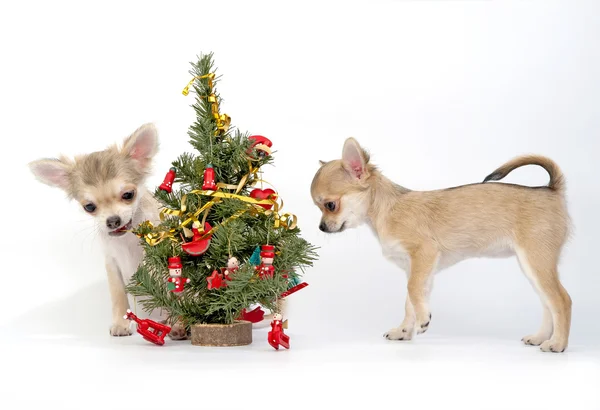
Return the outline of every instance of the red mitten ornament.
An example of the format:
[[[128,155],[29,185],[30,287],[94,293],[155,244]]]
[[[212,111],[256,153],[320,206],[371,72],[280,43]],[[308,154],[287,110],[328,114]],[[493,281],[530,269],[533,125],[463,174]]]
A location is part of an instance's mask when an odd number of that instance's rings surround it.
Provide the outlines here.
[[[265,313],[260,306],[257,307],[249,312],[245,309],[242,309],[241,316],[237,319],[239,320],[243,320],[248,321],[252,323],[256,323],[260,322],[264,319],[264,315]]]

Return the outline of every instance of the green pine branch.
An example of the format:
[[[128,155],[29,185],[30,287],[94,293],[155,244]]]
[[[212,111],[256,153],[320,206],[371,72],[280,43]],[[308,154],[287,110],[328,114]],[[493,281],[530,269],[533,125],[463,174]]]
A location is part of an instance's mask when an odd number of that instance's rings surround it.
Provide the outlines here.
[[[190,325],[196,323],[232,323],[244,308],[260,302],[268,309],[275,310],[278,296],[301,279],[302,274],[317,258],[316,248],[300,236],[300,229],[275,228],[275,215],[256,211],[251,204],[235,199],[216,199],[205,220],[215,229],[207,252],[200,256],[191,256],[182,251],[181,244],[191,239],[184,239],[180,216],[168,216],[157,226],[142,224],[135,229],[135,233],[141,236],[151,233],[157,234],[173,229],[174,235],[153,246],[141,239],[145,252],[144,260],[127,287],[128,291],[137,297],[145,310],[163,309],[169,312],[171,321],[179,319]],[[170,193],[157,189],[154,194],[166,209],[181,210],[182,198],[186,195],[186,213],[194,213],[214,198],[190,193],[202,188],[204,170],[209,163],[214,167],[217,181],[236,186],[244,181],[237,195],[248,196],[257,178],[250,169],[273,163],[273,154],[261,158],[250,147],[249,135],[231,127],[220,136],[217,132],[217,125],[208,96],[213,92],[220,105],[222,100],[216,89],[220,76],[215,76],[212,91],[207,78],[198,78],[216,72],[211,54],[199,56],[198,61],[193,63],[190,72],[196,79],[193,84],[195,100],[192,106],[197,117],[188,132],[193,153],[183,153],[171,164],[177,169],[176,188]],[[250,261],[257,247],[266,244],[274,244],[276,253],[274,260],[275,274],[273,278],[259,279],[255,265]],[[179,296],[167,290],[168,268],[168,257],[180,256],[183,264],[183,276],[191,280]],[[235,256],[242,265],[223,289],[207,289],[207,278],[215,271],[225,267],[230,256]]]

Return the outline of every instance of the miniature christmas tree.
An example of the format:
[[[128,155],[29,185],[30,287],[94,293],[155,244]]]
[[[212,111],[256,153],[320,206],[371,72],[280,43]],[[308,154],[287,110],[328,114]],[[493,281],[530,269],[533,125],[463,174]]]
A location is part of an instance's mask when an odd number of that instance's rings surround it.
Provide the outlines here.
[[[206,324],[233,324],[250,305],[259,304],[274,312],[278,311],[278,300],[284,292],[300,282],[300,275],[316,258],[315,247],[302,238],[294,215],[281,213],[281,199],[273,189],[261,189],[261,168],[272,163],[271,140],[261,136],[249,136],[230,126],[230,118],[219,110],[221,99],[215,88],[217,80],[211,54],[200,56],[190,72],[193,79],[183,93],[187,95],[191,86],[196,94],[193,106],[197,117],[188,132],[194,153],[183,153],[173,163],[163,183],[154,194],[165,208],[161,215],[161,223],[155,226],[147,220],[133,231],[142,239],[146,256],[127,288],[132,295],[143,297],[139,300],[145,310],[163,309],[169,313],[169,322],[182,321],[185,325]]]

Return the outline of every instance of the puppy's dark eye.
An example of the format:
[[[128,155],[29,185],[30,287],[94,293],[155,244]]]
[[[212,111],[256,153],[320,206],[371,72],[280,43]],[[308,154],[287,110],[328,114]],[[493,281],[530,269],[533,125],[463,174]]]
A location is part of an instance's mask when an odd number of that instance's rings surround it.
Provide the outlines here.
[[[122,200],[123,199],[128,201],[133,199],[135,194],[135,192],[133,191],[127,191],[129,192],[125,192],[122,196]]]
[[[83,206],[83,207],[85,211],[91,213],[95,211],[96,209],[96,205],[92,203],[88,203]]]
[[[325,203],[325,208],[330,211],[335,211],[336,207],[336,206],[335,202],[329,202]]]

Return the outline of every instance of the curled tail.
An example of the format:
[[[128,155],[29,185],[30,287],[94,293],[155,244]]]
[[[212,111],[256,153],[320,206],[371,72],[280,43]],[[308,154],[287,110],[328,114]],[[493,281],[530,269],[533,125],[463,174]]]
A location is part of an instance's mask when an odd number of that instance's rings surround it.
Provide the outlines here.
[[[548,186],[550,189],[560,193],[564,192],[565,185],[563,173],[555,162],[546,157],[535,155],[528,155],[515,158],[494,171],[484,179],[483,183],[490,181],[498,181],[506,177],[513,170],[522,166],[529,165],[537,165],[543,167],[548,172],[550,179]]]

